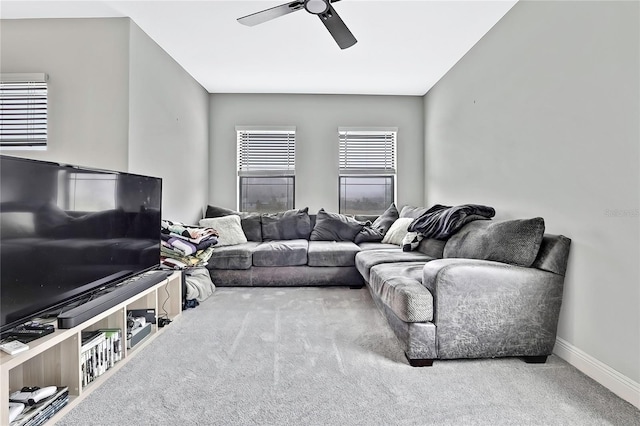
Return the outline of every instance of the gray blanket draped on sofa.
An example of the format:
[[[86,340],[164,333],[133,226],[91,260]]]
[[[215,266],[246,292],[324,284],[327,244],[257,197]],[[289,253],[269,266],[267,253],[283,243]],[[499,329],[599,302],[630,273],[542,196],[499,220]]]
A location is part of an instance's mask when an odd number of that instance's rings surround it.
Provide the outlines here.
[[[456,206],[447,206],[436,204],[414,220],[408,227],[408,232],[416,232],[420,234],[425,238],[431,238],[443,240],[447,239],[468,222],[475,220],[492,218],[495,214],[494,208],[482,205],[467,204]]]

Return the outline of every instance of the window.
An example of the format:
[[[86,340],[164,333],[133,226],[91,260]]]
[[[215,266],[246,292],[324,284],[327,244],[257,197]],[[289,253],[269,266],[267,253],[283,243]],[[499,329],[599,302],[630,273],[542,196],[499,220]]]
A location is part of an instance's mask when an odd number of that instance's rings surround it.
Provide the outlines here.
[[[244,127],[237,127],[238,167],[239,186],[238,211],[276,212],[294,208],[295,180],[295,127]]]
[[[116,208],[117,188],[117,177],[112,174],[108,174],[84,172],[73,172],[71,173],[62,171],[59,175],[59,181],[58,206],[65,210],[72,211],[93,212],[112,209]]]
[[[6,150],[25,149],[37,149],[42,150],[46,149],[47,141],[47,74],[10,74],[2,73],[0,77],[0,149]]]
[[[396,128],[341,128],[337,129],[339,134],[339,165],[340,169],[339,184],[339,212],[345,214],[382,214],[390,204],[395,201],[396,169]]]

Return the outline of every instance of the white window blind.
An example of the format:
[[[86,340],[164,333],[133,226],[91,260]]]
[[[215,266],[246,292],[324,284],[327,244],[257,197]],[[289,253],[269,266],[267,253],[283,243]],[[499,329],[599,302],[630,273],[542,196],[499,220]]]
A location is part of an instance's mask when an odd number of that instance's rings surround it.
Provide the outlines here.
[[[47,141],[47,75],[42,73],[26,74],[10,74],[2,73],[0,77],[0,148],[4,150],[15,149],[46,149]]]
[[[242,127],[236,127],[238,152],[238,176],[270,175],[289,176],[295,175],[295,127],[262,128]]]
[[[396,142],[397,128],[342,128],[338,128],[339,136],[339,165],[341,174],[396,174]]]

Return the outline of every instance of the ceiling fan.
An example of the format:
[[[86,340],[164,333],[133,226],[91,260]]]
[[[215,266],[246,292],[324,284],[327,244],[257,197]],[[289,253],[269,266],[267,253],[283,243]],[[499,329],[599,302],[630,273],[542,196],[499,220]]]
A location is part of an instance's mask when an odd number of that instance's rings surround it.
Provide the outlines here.
[[[337,43],[341,49],[345,49],[354,45],[357,41],[353,35],[331,5],[340,0],[297,0],[239,18],[238,22],[248,26],[253,26],[299,10],[304,9],[309,13],[318,16]]]

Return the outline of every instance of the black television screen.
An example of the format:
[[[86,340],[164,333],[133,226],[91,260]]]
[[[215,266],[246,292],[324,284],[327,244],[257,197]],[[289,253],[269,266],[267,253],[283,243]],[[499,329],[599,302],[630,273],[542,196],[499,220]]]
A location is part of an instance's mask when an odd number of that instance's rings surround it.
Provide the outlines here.
[[[55,310],[105,288],[115,285],[127,278],[158,267],[160,258],[160,238],[162,179],[128,173],[100,170],[1,155],[0,163],[0,332],[5,331],[38,315]]]

